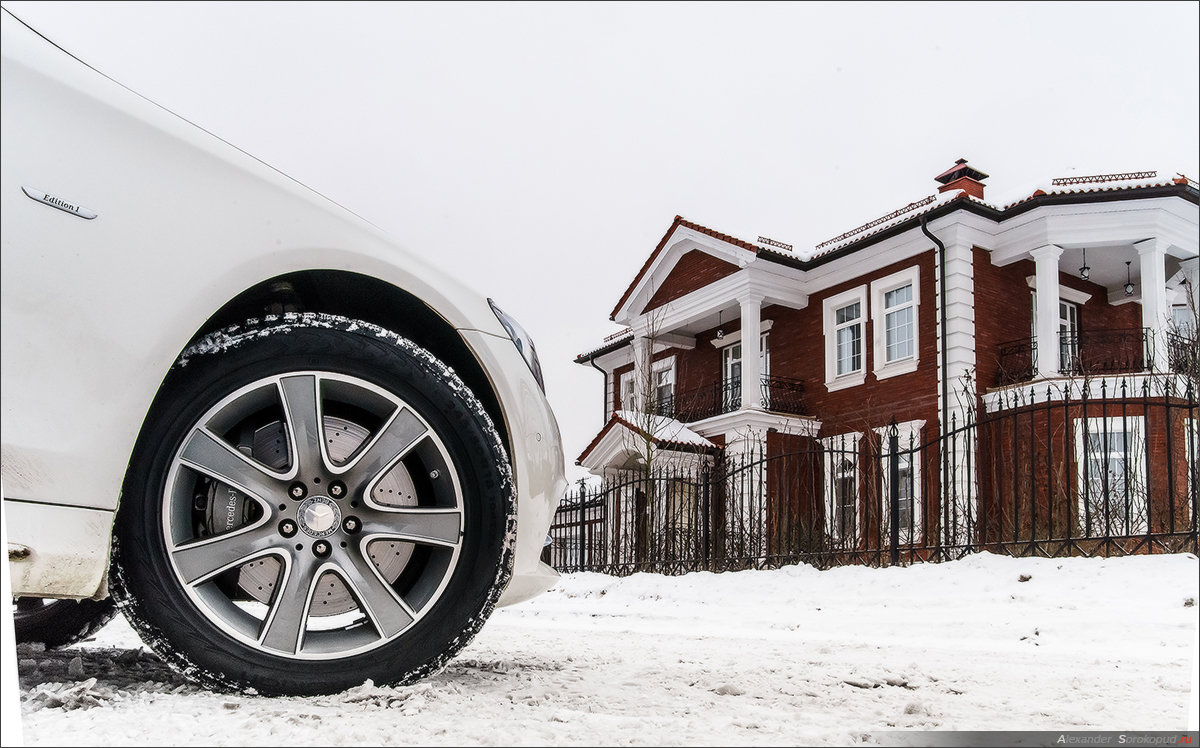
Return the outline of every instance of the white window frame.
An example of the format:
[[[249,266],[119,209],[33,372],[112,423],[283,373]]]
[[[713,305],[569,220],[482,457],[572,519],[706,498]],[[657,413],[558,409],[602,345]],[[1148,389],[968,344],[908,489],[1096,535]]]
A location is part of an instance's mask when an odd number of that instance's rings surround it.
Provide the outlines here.
[[[873,334],[874,372],[876,379],[883,379],[915,371],[919,364],[919,346],[920,270],[919,266],[913,266],[872,282],[871,289]],[[887,361],[886,326],[886,317],[889,312],[898,310],[906,306],[912,308],[912,355],[891,361]],[[904,305],[891,309],[885,308],[886,294],[910,284],[912,289],[912,299]]]
[[[866,376],[866,359],[868,346],[866,339],[866,324],[868,317],[868,294],[866,285],[862,285],[823,300],[823,331],[825,343],[826,385],[827,391],[835,391],[863,384]],[[862,362],[859,369],[839,376],[837,370],[836,311],[855,302],[860,303],[860,315],[858,323],[862,328],[860,337]]]
[[[734,363],[741,364],[743,349],[740,339],[729,345],[721,347],[721,377],[723,385],[733,380],[730,374],[730,368]],[[769,331],[765,331],[760,334],[760,376],[765,377],[770,375],[770,356]],[[738,350],[738,357],[734,359],[733,354],[734,350]],[[737,379],[740,379],[740,370]]]
[[[818,439],[824,450],[822,461],[826,488],[822,503],[826,507],[825,516],[825,530],[833,542],[844,547],[857,548],[860,537],[861,485],[860,443],[863,435],[861,431],[846,433]],[[842,523],[837,522],[837,508],[842,505],[842,498],[837,494],[838,479],[844,477],[840,461],[845,458],[845,452],[850,452],[854,455],[852,464],[854,492],[854,510],[852,527],[849,536],[842,536]]]
[[[636,411],[636,407],[635,403],[636,397],[635,370],[631,370],[620,375],[619,380],[619,399],[621,411]]]
[[[916,419],[897,424],[898,445],[902,461],[907,458],[912,488],[911,505],[912,523],[901,525],[899,535],[900,545],[921,544],[923,498],[921,490],[921,432],[925,425],[925,420]],[[880,488],[879,497],[883,547],[890,547],[890,497],[889,440],[891,428],[887,426],[873,429],[880,438]]]
[[[650,394],[654,401],[658,401],[659,394],[658,390],[659,388],[658,375],[663,372],[669,372],[670,396],[674,397],[676,390],[676,381],[675,356],[671,356],[652,363],[651,387],[652,391]]]
[[[1148,519],[1147,506],[1150,499],[1146,490],[1147,484],[1145,448],[1146,444],[1145,418],[1141,415],[1105,416],[1074,419],[1076,488],[1077,492],[1078,531],[1081,537],[1104,537],[1107,529],[1113,535],[1136,535],[1145,533]],[[1125,433],[1126,447],[1119,453],[1110,451],[1103,461],[1110,463],[1118,453],[1130,458],[1132,465],[1123,469],[1119,480],[1124,481],[1126,472],[1129,476],[1129,488],[1112,491],[1114,479],[1109,480],[1110,497],[1103,497],[1105,485],[1103,475],[1095,475],[1087,464],[1088,460],[1086,435],[1089,431],[1104,439],[1104,434]],[[1141,517],[1136,511],[1131,512],[1131,523],[1124,526],[1124,504],[1127,492],[1131,503],[1142,505]],[[1104,503],[1118,502],[1115,518],[1111,509],[1107,528],[1103,516]],[[1085,505],[1090,501],[1092,505],[1090,515],[1085,513]]]

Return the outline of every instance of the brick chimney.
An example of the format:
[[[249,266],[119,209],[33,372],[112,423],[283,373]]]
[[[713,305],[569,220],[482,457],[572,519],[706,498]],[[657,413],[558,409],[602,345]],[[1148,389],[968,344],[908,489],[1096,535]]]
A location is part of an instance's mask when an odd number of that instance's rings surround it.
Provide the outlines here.
[[[984,185],[982,181],[990,176],[968,165],[966,160],[959,158],[952,167],[936,177],[936,181],[943,185],[939,188],[939,193],[955,190],[962,190],[972,197],[982,200],[984,196]]]

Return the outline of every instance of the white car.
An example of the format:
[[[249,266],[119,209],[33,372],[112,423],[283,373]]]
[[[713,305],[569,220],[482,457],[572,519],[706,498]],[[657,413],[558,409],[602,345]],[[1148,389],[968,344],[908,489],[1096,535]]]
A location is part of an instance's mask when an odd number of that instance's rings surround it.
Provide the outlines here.
[[[525,600],[552,586],[557,574],[538,560],[554,510],[566,487],[558,427],[544,395],[535,349],[521,327],[497,307],[335,204],[93,70],[2,11],[2,478],[13,596],[20,599],[114,599],[143,639],[170,663],[211,688],[299,694],[337,691],[364,682],[407,683],[434,671],[469,641],[495,606]]]

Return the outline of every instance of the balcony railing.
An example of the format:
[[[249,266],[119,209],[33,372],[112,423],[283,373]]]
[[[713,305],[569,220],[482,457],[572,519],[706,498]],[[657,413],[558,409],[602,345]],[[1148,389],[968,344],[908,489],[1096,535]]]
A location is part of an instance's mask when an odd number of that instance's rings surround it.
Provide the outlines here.
[[[764,408],[771,411],[794,414],[804,414],[803,385],[799,380],[775,376],[764,376],[762,380],[761,390]]]
[[[1125,374],[1146,371],[1149,331],[1143,328],[1127,328],[1078,331],[1060,334],[1059,369],[1061,374],[1068,376]],[[999,362],[996,384],[1001,386],[1032,380],[1038,369],[1036,336],[1001,343],[997,350]],[[1180,362],[1185,362],[1188,354],[1185,346],[1178,345]],[[1180,371],[1172,359],[1171,370]]]
[[[1003,386],[1031,380],[1037,372],[1037,358],[1036,337],[1029,337],[1001,343],[998,347],[998,368],[996,378],[996,386]]]
[[[1140,372],[1146,370],[1146,353],[1148,330],[1141,328],[1126,329],[1108,329],[1081,331],[1060,335],[1061,362],[1059,371],[1065,375],[1102,375]]]
[[[675,418],[686,423],[694,422],[739,409],[741,405],[741,391],[740,380],[726,380],[679,393],[674,397]]]
[[[740,380],[734,379],[720,382],[657,399],[653,406],[654,414],[668,416],[689,423],[738,410],[742,403]],[[767,376],[761,379],[760,388],[764,406],[767,410],[795,414],[804,413],[803,386],[800,381],[783,377]]]
[[[1168,365],[1171,371],[1188,375],[1194,378],[1200,375],[1200,345],[1198,347],[1195,332],[1189,335],[1183,335],[1172,332],[1167,334],[1167,353]]]

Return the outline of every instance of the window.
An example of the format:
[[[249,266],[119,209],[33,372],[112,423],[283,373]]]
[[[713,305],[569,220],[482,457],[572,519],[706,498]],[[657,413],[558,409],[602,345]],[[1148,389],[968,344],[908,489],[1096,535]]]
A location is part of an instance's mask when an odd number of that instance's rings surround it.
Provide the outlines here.
[[[881,379],[915,371],[918,363],[918,345],[919,331],[917,310],[919,303],[919,267],[914,266],[872,282],[871,289],[874,332],[874,372],[877,378]]]
[[[897,424],[898,441],[896,455],[898,471],[898,482],[896,486],[896,496],[899,512],[898,531],[900,544],[907,545],[921,542],[922,531],[920,456],[921,452],[921,431],[925,424],[924,420],[914,420]],[[880,438],[880,508],[882,544],[889,547],[891,536],[890,531],[892,488],[891,479],[890,427],[874,429]]]
[[[862,335],[863,330],[861,305],[858,301],[835,310],[836,360],[836,371],[838,376],[854,373],[862,370]]]
[[[742,388],[741,384],[742,376],[742,343],[739,341],[722,348],[722,407],[726,410],[731,410],[740,407]],[[760,374],[764,377],[769,375],[770,358],[769,347],[769,333],[762,333],[760,337]]]
[[[727,390],[734,382],[740,382],[741,376],[741,343],[739,342],[722,349],[722,382]]]
[[[620,409],[626,411],[633,411],[637,410],[636,403],[636,390],[633,370],[623,373],[620,377],[619,387],[620,401]]]
[[[722,348],[722,380],[726,383],[741,380],[742,345],[741,341]],[[760,337],[760,372],[762,376],[769,376],[770,363],[769,333],[762,333]]]
[[[825,482],[824,510],[827,532],[834,545],[844,548],[856,548],[858,542],[859,498],[859,455],[858,448],[861,433],[849,433],[818,440],[822,444]]]
[[[1187,336],[1191,334],[1195,328],[1195,320],[1191,310],[1187,304],[1174,304],[1171,310],[1171,326],[1176,334]]]
[[[1141,416],[1075,419],[1075,441],[1078,496],[1076,528],[1079,534],[1086,537],[1103,537],[1111,535],[1128,535],[1144,533],[1147,527],[1147,510],[1144,420]]]
[[[913,296],[911,284],[884,293],[885,321],[885,364],[913,357]]]
[[[827,299],[823,302],[824,314],[824,332],[826,352],[826,388],[831,391],[860,384],[865,380],[865,357],[864,344],[867,303],[866,286],[861,286]]]
[[[673,356],[656,362],[652,366],[652,393],[656,411],[660,415],[673,416],[675,376],[675,360]]]

